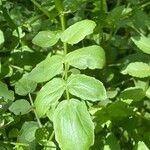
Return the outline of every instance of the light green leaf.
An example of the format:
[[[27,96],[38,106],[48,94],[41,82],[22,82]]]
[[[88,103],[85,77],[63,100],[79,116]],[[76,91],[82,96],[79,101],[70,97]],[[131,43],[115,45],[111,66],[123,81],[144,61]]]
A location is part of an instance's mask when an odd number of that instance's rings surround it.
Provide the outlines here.
[[[63,65],[62,58],[63,60],[62,56],[55,55],[54,54],[51,58],[49,54],[48,56],[45,60],[41,62],[29,73],[28,78],[38,83],[41,82],[47,81],[54,77],[56,75],[62,73],[63,69]]]
[[[85,100],[96,101],[105,100],[107,98],[106,93],[105,86],[104,88],[103,83],[96,79],[95,78],[84,75],[78,74],[80,75],[72,75],[68,78],[67,85],[69,92],[73,95],[81,98]]]
[[[87,47],[86,47],[79,49],[76,50],[72,52],[68,53],[65,59],[66,62],[70,65],[80,69],[84,69],[88,68],[92,69],[99,68],[99,69],[103,68],[103,67],[105,63],[105,53],[103,49],[99,46],[95,45]]]
[[[56,31],[52,31],[46,30],[48,31],[41,31],[33,38],[32,43],[39,46],[43,48],[46,48],[52,46],[56,44],[60,37],[60,32]]]
[[[9,110],[15,114],[16,115],[23,115],[28,113],[29,111],[30,113],[31,107],[31,106],[29,102],[27,100],[21,99],[22,100],[18,100],[12,103],[12,104],[9,108]]]
[[[35,105],[38,116],[41,117],[45,115],[50,108],[51,106],[52,105],[57,102],[62,95],[65,89],[65,83],[63,79],[59,78],[55,78],[53,79],[44,85],[40,91],[38,93],[35,101]]]
[[[131,38],[133,42],[134,42],[137,47],[145,53],[150,54],[150,43],[149,45],[150,41],[150,37],[146,37],[143,35],[139,36],[141,37],[133,37]]]
[[[150,99],[150,87],[149,87],[146,92],[146,96]]]
[[[28,93],[32,93],[36,88],[37,87],[37,83],[33,81],[28,78],[27,74],[25,74],[17,83],[16,81],[15,88],[15,92],[19,95],[27,95]]]
[[[71,44],[75,44],[79,42],[85,38],[85,36],[89,35],[89,34],[93,33],[94,28],[96,27],[96,23],[94,21],[90,20],[86,20],[88,19],[84,20],[83,20],[76,23],[67,28],[62,34],[61,37],[62,42],[65,42]]]
[[[0,29],[0,45],[4,43],[4,36],[2,31]]]
[[[150,75],[150,66],[148,64],[141,62],[134,62],[132,63],[131,63],[125,68],[126,69],[121,72],[124,74],[128,74],[134,77],[144,78],[145,77],[149,77]]]
[[[37,123],[33,121],[28,121],[30,122],[25,122],[22,126],[21,130],[20,130],[18,138],[18,142],[27,143],[33,142],[35,139],[35,132],[38,128],[38,124]]]
[[[121,92],[122,93],[118,96],[121,98],[125,100],[128,99],[133,99],[134,101],[138,101],[144,98],[146,94],[143,90],[142,88],[136,87],[132,87],[128,88]]]
[[[2,98],[9,100],[14,100],[14,95],[13,91],[8,90],[7,85],[0,81],[0,97],[4,97]]]
[[[149,150],[149,149],[143,141],[139,141],[134,148],[134,150]]]
[[[61,149],[62,150],[71,150],[69,149],[76,150],[89,150],[89,148],[94,142],[94,125],[88,112],[86,107],[85,103],[79,101],[75,99],[70,99],[69,101],[65,100],[60,103],[55,111],[54,118],[54,127],[55,135],[57,142],[58,142]]]

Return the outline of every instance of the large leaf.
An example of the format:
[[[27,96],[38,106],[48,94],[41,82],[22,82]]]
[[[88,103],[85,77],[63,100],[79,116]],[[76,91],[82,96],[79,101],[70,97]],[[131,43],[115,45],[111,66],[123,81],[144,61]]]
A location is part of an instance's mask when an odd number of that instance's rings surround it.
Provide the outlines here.
[[[25,74],[15,85],[15,92],[19,95],[28,95],[26,94],[31,93],[36,89],[37,83],[29,79],[27,75]]]
[[[104,88],[103,83],[96,79],[95,78],[84,75],[78,74],[80,75],[72,75],[68,78],[67,85],[69,92],[73,95],[81,98],[85,100],[96,101],[105,100],[107,98],[106,93],[105,86]]]
[[[150,65],[147,64],[142,62],[134,62],[132,63],[131,63],[127,66],[125,70],[122,71],[123,74],[128,74],[134,77],[144,78],[145,77],[149,77],[150,75]]]
[[[63,69],[63,65],[62,58],[63,60],[62,56],[54,55],[52,57],[48,56],[45,60],[40,63],[29,73],[28,78],[38,83],[41,82],[47,81],[54,77],[56,75],[61,73]]]
[[[12,104],[9,108],[9,110],[15,114],[16,115],[22,115],[27,114],[30,110],[31,112],[31,106],[29,102],[27,100],[21,99],[22,100],[18,100],[12,103]]]
[[[76,23],[67,28],[62,34],[61,37],[62,42],[65,42],[71,44],[75,44],[79,42],[85,38],[85,36],[90,34],[94,32],[93,31],[96,26],[95,22],[91,20],[86,20],[88,19],[84,20],[83,20]]]
[[[45,31],[41,31],[34,37],[32,41],[33,43],[34,44],[39,46],[45,48],[55,45],[59,39],[60,35],[61,34],[57,31],[58,32],[54,31],[50,31],[49,30]]]
[[[62,95],[65,89],[65,83],[63,79],[59,78],[55,78],[53,79],[44,85],[40,91],[38,93],[35,101],[35,105],[38,116],[41,117],[45,115],[50,108],[52,104],[56,103]]]
[[[68,54],[67,55],[65,61],[69,63],[68,64],[77,68],[82,69],[90,68],[91,69],[99,68],[99,69],[103,68],[103,67],[105,63],[105,54],[104,50],[99,46],[95,45],[93,46],[85,47],[80,49],[74,50],[76,51],[71,52]]]
[[[8,90],[7,85],[0,81],[0,97],[4,97],[2,98],[9,100],[14,100],[14,95],[13,91]]]
[[[63,101],[60,103],[55,111],[54,118],[54,127],[55,135],[56,139],[59,144],[60,148],[63,150],[71,150],[69,149],[76,150],[89,150],[89,147],[93,144],[94,140],[94,125],[88,112],[86,107],[85,103],[79,101],[74,99],[72,99],[68,101],[67,100]]]
[[[131,38],[134,43],[135,43],[137,47],[145,53],[150,54],[150,43],[149,45],[150,41],[150,37],[146,37],[143,35],[139,37],[133,37]]]

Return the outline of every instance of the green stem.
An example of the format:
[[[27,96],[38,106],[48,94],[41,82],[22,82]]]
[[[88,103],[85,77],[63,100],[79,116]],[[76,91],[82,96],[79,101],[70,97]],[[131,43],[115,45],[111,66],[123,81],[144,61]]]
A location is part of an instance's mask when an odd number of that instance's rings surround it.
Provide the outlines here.
[[[34,0],[31,0],[31,1],[39,10],[43,12],[43,14],[44,14],[49,18],[51,18],[49,12],[43,8],[42,9],[41,5]]]
[[[33,111],[35,115],[37,122],[40,128],[42,128],[42,125],[38,116],[35,109],[33,109]],[[29,94],[29,99],[32,107],[34,108],[34,104],[30,93]]]
[[[62,31],[65,31],[66,27],[66,24],[64,10],[63,5],[61,0],[55,0],[55,5],[57,10],[59,14],[60,20]],[[68,63],[65,62],[64,67],[65,68],[64,71],[64,78],[66,82],[68,78],[68,73],[69,67]],[[64,53],[64,57],[67,55],[68,51],[68,47],[67,43],[63,43]],[[69,92],[67,88],[66,87],[66,92],[67,100],[71,99],[69,97]]]
[[[30,145],[28,144],[22,143],[18,143],[6,141],[0,141],[0,143],[6,144],[17,145],[27,147]]]
[[[53,141],[52,140],[55,134],[54,131],[53,131],[50,136],[49,141]]]

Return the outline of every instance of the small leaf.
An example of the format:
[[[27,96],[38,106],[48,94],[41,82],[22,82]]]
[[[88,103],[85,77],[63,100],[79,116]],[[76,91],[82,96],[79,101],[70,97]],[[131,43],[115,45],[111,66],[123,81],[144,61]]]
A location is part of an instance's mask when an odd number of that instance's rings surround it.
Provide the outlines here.
[[[59,144],[60,148],[63,150],[71,150],[69,149],[76,150],[89,150],[89,148],[94,142],[94,125],[88,112],[86,107],[85,103],[79,101],[75,99],[72,99],[68,101],[67,100],[63,101],[60,103],[55,111],[54,118],[54,127],[55,135],[56,139]]]
[[[89,34],[93,33],[93,31],[96,26],[95,22],[91,20],[86,20],[88,19],[84,20],[83,20],[76,23],[67,28],[62,34],[61,37],[62,42],[65,42],[71,44],[75,44],[79,42],[85,38],[85,36],[89,35]]]
[[[13,91],[8,90],[7,85],[0,81],[0,97],[4,97],[2,98],[9,100],[14,100],[14,95]]]
[[[84,75],[78,74],[80,75],[71,75],[68,79],[67,84],[69,92],[73,95],[81,98],[85,100],[96,101],[105,100],[107,98],[106,93],[105,86],[104,88],[103,83],[96,79],[95,78]]]
[[[43,48],[46,48],[52,46],[56,44],[60,37],[60,33],[57,31],[52,31],[46,30],[48,31],[41,31],[33,38],[32,43],[39,46]]]
[[[4,36],[2,31],[0,29],[0,44],[1,46],[4,42]]]
[[[57,102],[62,95],[65,89],[65,83],[63,79],[59,78],[55,78],[53,79],[44,85],[40,91],[38,93],[35,101],[35,105],[38,116],[41,117],[45,115],[50,108],[51,106],[52,105]]]
[[[105,53],[103,49],[99,46],[95,45],[87,47],[86,47],[79,49],[76,50],[67,54],[65,61],[69,63],[68,64],[75,67],[79,69],[87,69],[85,68],[94,69],[99,68],[99,69],[103,68],[103,67],[105,63]]]
[[[149,77],[150,75],[150,66],[148,64],[141,62],[134,62],[132,63],[131,63],[127,66],[125,70],[122,71],[123,74],[128,74],[134,77],[144,78],[145,77]]]
[[[150,37],[146,37],[143,35],[139,37],[133,37],[131,38],[134,43],[135,43],[137,47],[145,53],[150,54],[150,44],[149,46],[150,41]]]
[[[9,108],[9,110],[15,114],[16,115],[23,115],[29,113],[31,110],[31,106],[29,102],[27,100],[21,99],[22,100],[18,100],[12,103],[12,104]]]
[[[41,62],[29,73],[28,78],[38,83],[40,82],[44,82],[49,80],[55,76],[56,75],[62,73],[63,69],[63,65],[62,58],[63,60],[62,56],[54,55],[51,57],[50,58],[50,54],[45,60]]]
[[[15,85],[15,92],[19,95],[27,95],[28,93],[32,93],[36,88],[37,87],[37,83],[29,79],[27,75],[25,74]]]

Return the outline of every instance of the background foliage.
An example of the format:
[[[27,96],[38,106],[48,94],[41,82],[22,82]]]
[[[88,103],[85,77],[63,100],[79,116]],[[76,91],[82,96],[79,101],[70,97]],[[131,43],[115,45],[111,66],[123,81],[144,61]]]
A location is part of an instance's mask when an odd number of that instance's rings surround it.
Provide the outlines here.
[[[67,150],[89,150],[146,150],[150,149],[150,81],[150,4],[149,0],[63,0],[62,4],[52,0],[1,0],[0,3],[0,150],[54,150],[58,149]],[[67,50],[64,57],[64,52],[67,46]],[[67,101],[69,96],[70,102]]]

